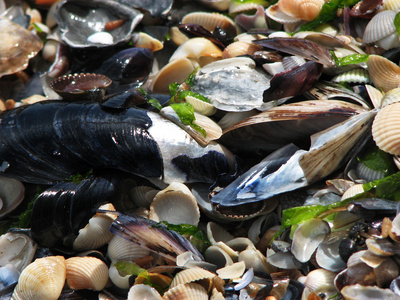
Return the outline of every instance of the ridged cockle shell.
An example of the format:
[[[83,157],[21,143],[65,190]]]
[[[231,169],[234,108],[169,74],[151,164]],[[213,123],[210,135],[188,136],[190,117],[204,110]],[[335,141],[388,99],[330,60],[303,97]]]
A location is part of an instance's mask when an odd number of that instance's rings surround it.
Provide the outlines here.
[[[325,2],[324,0],[280,0],[278,3],[279,9],[284,12],[284,13],[293,17],[308,21],[313,20],[319,13],[322,7]]]

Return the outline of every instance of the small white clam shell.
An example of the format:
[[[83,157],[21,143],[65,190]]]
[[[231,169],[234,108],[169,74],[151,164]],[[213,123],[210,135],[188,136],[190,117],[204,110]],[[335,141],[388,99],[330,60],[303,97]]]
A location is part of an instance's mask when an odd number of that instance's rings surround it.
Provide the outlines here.
[[[200,218],[200,213],[196,199],[187,186],[181,183],[175,182],[170,184],[167,188],[157,193],[150,207],[149,218],[157,222],[166,221],[171,224],[186,224],[197,225]]]
[[[268,271],[269,267],[267,264],[266,257],[258,250],[252,245],[249,245],[246,250],[240,252],[239,254],[238,261],[242,261],[245,263],[246,269],[250,269],[251,268],[256,272],[265,273],[269,273]]]
[[[219,13],[199,12],[193,12],[188,14],[183,17],[181,23],[184,24],[196,24],[200,25],[212,33],[214,31],[216,26],[234,34],[234,36],[237,32],[235,24],[230,18],[224,15]]]
[[[207,237],[212,245],[213,245],[220,241],[224,242],[228,242],[234,238],[232,234],[231,234],[225,229],[221,226],[214,222],[208,222],[207,225]]]
[[[400,102],[400,88],[395,88],[393,89],[388,91],[381,99],[381,107],[384,107],[388,105],[393,103]]]
[[[220,268],[233,264],[233,261],[229,254],[227,253],[221,248],[215,245],[212,245],[205,250],[204,256],[206,261],[214,264],[219,268]]]
[[[160,50],[164,48],[162,42],[147,34],[143,32],[137,32],[139,33],[134,33],[132,36],[132,40],[136,48],[137,47],[146,48],[151,50],[155,52]]]
[[[95,257],[84,256],[86,257],[72,257],[65,260],[66,270],[66,276],[67,282],[71,289],[89,289],[99,291],[103,289],[106,285],[109,278],[108,273],[108,268],[106,264],[101,260]]]
[[[112,45],[114,41],[113,37],[110,33],[106,32],[97,32],[91,35],[87,38],[88,42],[96,44]]]
[[[210,116],[214,114],[217,110],[213,105],[207,102],[201,100],[195,97],[191,96],[187,96],[186,95],[185,100],[192,105],[195,111],[206,116]]]
[[[156,289],[148,285],[144,284],[134,284],[130,289],[128,293],[127,299],[130,300],[137,300],[141,299],[152,300],[161,300],[163,299],[159,293]]]
[[[138,258],[146,256],[150,254],[150,251],[141,246],[123,238],[117,235],[113,236],[108,245],[107,254],[111,261],[132,261]]]
[[[108,270],[110,280],[118,287],[122,289],[128,289],[130,286],[129,281],[130,275],[122,276],[115,266],[113,263]]]
[[[152,187],[146,186],[135,186],[130,190],[132,199],[137,207],[141,207],[149,209],[150,205],[152,202],[155,196],[155,195],[160,191]]]
[[[366,300],[378,299],[393,300],[398,300],[399,296],[397,295],[389,289],[383,289],[376,286],[365,286],[358,284],[346,286],[340,291],[343,297],[347,300],[357,300],[361,299]]]
[[[219,269],[216,271],[219,277],[223,279],[231,279],[240,278],[244,273],[246,269],[246,266],[244,261],[240,261],[240,262],[233,263],[233,264]]]
[[[16,299],[30,299],[53,300],[58,299],[64,286],[66,275],[65,259],[61,256],[48,256],[48,257],[36,259],[36,260],[25,268],[20,275],[18,283],[13,293],[17,295]]]
[[[344,72],[332,78],[332,81],[338,83],[342,82],[353,83],[361,84],[370,83],[370,78],[367,70],[360,68],[359,69],[355,69]]]
[[[209,300],[208,293],[204,287],[199,284],[195,283],[185,283],[187,284],[182,284],[169,289],[168,291],[164,293],[163,298],[163,300],[174,300],[178,299],[197,300]]]
[[[325,287],[331,287],[335,290],[334,283],[334,278],[336,277],[337,273],[323,269],[320,268],[312,271],[307,274],[306,282],[303,284],[307,287],[312,291],[318,290]]]
[[[279,268],[286,269],[295,269],[298,267],[297,266],[294,261],[293,255],[289,252],[277,252],[267,257],[267,262],[272,265]]]
[[[363,185],[361,184],[355,184],[346,190],[343,194],[341,198],[341,200],[344,200],[352,197],[356,195],[360,194],[364,192]]]
[[[182,284],[191,283],[205,279],[210,279],[210,280],[216,276],[216,274],[206,270],[199,267],[193,267],[195,268],[191,268],[183,270],[177,273],[171,282],[170,287],[175,287]]]
[[[273,20],[279,23],[284,24],[297,24],[302,21],[301,19],[291,16],[283,12],[280,8],[278,4],[276,4],[268,7],[265,11],[266,15]]]
[[[88,223],[84,228],[79,230],[79,233],[73,244],[73,247],[75,251],[87,250],[92,249],[96,249],[106,244],[110,241],[113,236],[109,229],[112,222],[116,219],[116,215],[102,213],[98,213],[90,219]],[[99,209],[106,210],[111,210],[115,211],[114,205],[110,204],[106,204],[99,207]]]
[[[311,219],[301,224],[296,230],[293,236],[291,251],[296,258],[301,262],[306,262],[310,259],[312,255],[319,245],[325,238],[330,232],[330,228],[327,222],[319,219]]]
[[[338,240],[333,243],[326,244],[322,242],[317,249],[316,256],[316,262],[320,267],[333,272],[337,272],[342,270],[346,267],[346,263],[341,259],[339,251],[339,247],[342,240]]]
[[[286,14],[299,19],[309,21],[313,20],[319,13],[322,7],[325,2],[324,0],[279,0],[278,3],[280,10]]]

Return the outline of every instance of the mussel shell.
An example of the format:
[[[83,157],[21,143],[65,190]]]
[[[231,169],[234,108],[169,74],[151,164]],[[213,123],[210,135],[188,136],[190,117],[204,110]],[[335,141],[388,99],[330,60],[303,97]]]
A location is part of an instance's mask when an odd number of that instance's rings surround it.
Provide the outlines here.
[[[107,88],[112,82],[107,76],[99,74],[83,74],[71,74],[60,77],[54,80],[50,83],[50,87],[57,93],[65,100],[87,100],[99,101],[103,100]]]
[[[104,0],[92,0],[88,1],[73,0],[63,1],[58,5],[55,15],[61,34],[61,39],[71,47],[75,48],[102,47],[110,46],[109,42],[106,44],[88,41],[88,37],[99,32],[106,32],[105,25],[107,22],[121,19],[126,20],[122,25],[110,32],[113,38],[111,45],[113,46],[130,40],[132,31],[141,20],[143,16],[139,11],[131,7],[121,4],[116,1]]]

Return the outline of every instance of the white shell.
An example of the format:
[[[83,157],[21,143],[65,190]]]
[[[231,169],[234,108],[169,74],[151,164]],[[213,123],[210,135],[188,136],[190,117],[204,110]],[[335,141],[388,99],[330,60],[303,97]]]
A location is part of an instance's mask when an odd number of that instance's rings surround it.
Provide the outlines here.
[[[197,225],[200,218],[200,213],[196,199],[187,186],[181,183],[175,182],[170,184],[167,188],[157,193],[150,207],[150,211],[149,218],[157,222],[166,221],[171,224],[186,224]]]
[[[365,29],[363,37],[363,43],[365,44],[376,43],[380,43],[380,46],[386,50],[393,48],[399,43],[399,39],[397,35],[397,41],[395,41],[396,34],[396,29],[394,25],[394,19],[397,14],[393,11],[382,11],[374,16],[370,21]],[[388,43],[384,39],[389,37],[393,35],[394,33],[393,41]]]
[[[156,289],[148,285],[144,284],[134,284],[130,289],[128,293],[127,299],[130,300],[142,300],[146,299],[147,300],[161,300],[163,299]]]
[[[381,99],[381,108],[382,108],[388,105],[396,102],[400,102],[400,88],[396,88],[389,90]]]
[[[110,240],[107,251],[107,254],[111,261],[115,262],[118,261],[132,261],[138,258],[146,256],[150,254],[150,251],[132,242],[121,237],[121,236],[116,235]]]
[[[365,286],[358,284],[346,286],[340,291],[343,296],[346,300],[361,300],[359,299],[366,300],[381,299],[390,300],[398,300],[399,296],[395,294],[395,293],[388,289],[384,289],[374,286]]]
[[[209,299],[208,294],[204,287],[199,284],[195,283],[189,283],[185,284],[182,284],[169,289],[168,291],[164,293],[163,298],[163,300],[175,300],[179,299],[192,300],[207,300]]]
[[[131,194],[131,196],[136,206],[141,208],[145,208],[149,209],[150,205],[152,202],[155,196],[155,195],[160,191],[152,187],[146,186],[135,186],[130,190]]]
[[[338,75],[331,79],[334,82],[341,83],[339,82],[356,83],[361,84],[370,83],[370,78],[367,70],[360,68],[359,69],[355,69],[347,71]]]
[[[223,242],[227,242],[233,239],[234,237],[225,229],[221,226],[214,222],[208,222],[207,225],[207,237],[212,245],[216,244],[216,243],[221,241]]]
[[[228,266],[221,268],[216,271],[219,277],[223,279],[231,279],[240,278],[244,273],[246,269],[246,266],[244,261],[240,261]]]
[[[47,300],[54,300],[58,299],[64,286],[66,275],[65,259],[61,256],[50,256],[37,259],[25,268],[20,275],[18,283],[14,291],[13,298],[16,294],[18,299]]]
[[[217,110],[212,104],[206,102],[192,96],[186,96],[185,98],[186,102],[190,103],[193,107],[195,111],[206,116],[210,116],[214,114]],[[221,132],[222,134],[222,129]]]
[[[224,250],[219,247],[215,245],[212,245],[205,250],[204,257],[206,261],[214,264],[219,268],[220,268],[233,264],[233,261],[231,257]]]
[[[106,32],[97,32],[91,35],[87,38],[88,42],[97,44],[112,45],[114,42],[113,37],[110,33]]]
[[[175,287],[182,284],[191,283],[205,279],[210,279],[210,280],[216,276],[217,275],[213,273],[204,269],[197,267],[193,267],[195,268],[191,268],[183,270],[177,273],[171,282],[170,287],[171,288]]]

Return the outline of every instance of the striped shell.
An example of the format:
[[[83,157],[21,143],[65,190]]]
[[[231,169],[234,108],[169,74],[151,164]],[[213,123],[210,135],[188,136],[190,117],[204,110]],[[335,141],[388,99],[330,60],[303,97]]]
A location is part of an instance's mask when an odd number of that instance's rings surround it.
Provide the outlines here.
[[[130,300],[137,300],[141,299],[154,300],[162,300],[161,296],[156,289],[148,285],[144,284],[136,284],[138,285],[133,285],[130,289],[128,293],[127,299]]]
[[[170,285],[171,288],[182,284],[191,283],[204,279],[210,279],[210,280],[216,276],[217,275],[213,273],[204,269],[197,267],[193,267],[195,268],[191,268],[183,270],[176,274],[172,281]]]
[[[374,140],[376,144],[380,149],[393,155],[400,155],[400,141],[399,137],[400,133],[400,103],[393,103],[393,104],[386,106],[379,111],[375,117],[372,126],[372,135]]]
[[[394,88],[386,93],[382,98],[381,101],[381,107],[385,107],[385,106],[396,102],[400,102],[400,88]]]
[[[332,81],[338,83],[342,82],[360,84],[370,83],[370,80],[369,75],[367,70],[360,68],[359,69],[355,69],[344,72],[332,78]]]
[[[195,97],[191,96],[187,96],[186,95],[185,100],[192,105],[195,111],[206,116],[210,116],[214,114],[217,110],[213,105],[207,102],[201,100]],[[222,129],[221,132],[222,134]]]
[[[19,299],[42,300],[54,300],[58,299],[64,286],[66,275],[66,271],[65,260],[63,256],[48,256],[48,257],[36,259],[33,263],[29,264],[22,272],[17,285],[14,291],[13,298]]]
[[[66,276],[67,282],[70,288],[78,290],[81,289],[88,289],[100,291],[105,287],[108,281],[108,268],[106,264],[101,260],[97,258],[93,257],[85,256],[87,257],[72,257],[65,260],[66,270]]]
[[[193,12],[188,14],[183,17],[181,23],[184,24],[188,24],[188,23],[201,25],[202,26],[209,31],[212,32],[214,31],[216,26],[221,28],[234,35],[238,34],[237,33],[236,27],[234,22],[228,17],[224,15],[218,13],[200,12]]]
[[[355,184],[346,190],[346,192],[342,195],[341,200],[344,200],[352,197],[356,195],[364,192],[363,185],[361,184]]]
[[[189,283],[185,284],[182,284],[169,289],[166,293],[165,292],[162,299],[167,300],[207,300],[209,299],[208,294],[208,293],[205,289],[205,288],[198,284],[194,283]]]
[[[281,11],[290,16],[303,20],[310,21],[314,19],[319,13],[322,7],[325,2],[324,0],[279,0],[278,5]]]
[[[396,11],[396,12],[400,10],[400,1],[396,0],[385,0],[383,5],[386,10]]]
[[[385,92],[387,92],[395,88],[399,87],[400,83],[400,67],[394,63],[387,59],[381,56],[375,55],[370,55],[367,63],[368,67],[368,71],[371,79],[373,83],[376,88],[381,89]]]
[[[135,186],[130,190],[132,198],[136,207],[145,208],[149,208],[155,196],[159,190],[149,186]]]
[[[108,247],[107,254],[111,261],[115,262],[118,261],[132,261],[139,258],[149,255],[150,251],[141,246],[130,241],[117,235],[113,235],[115,236],[109,241]]]

